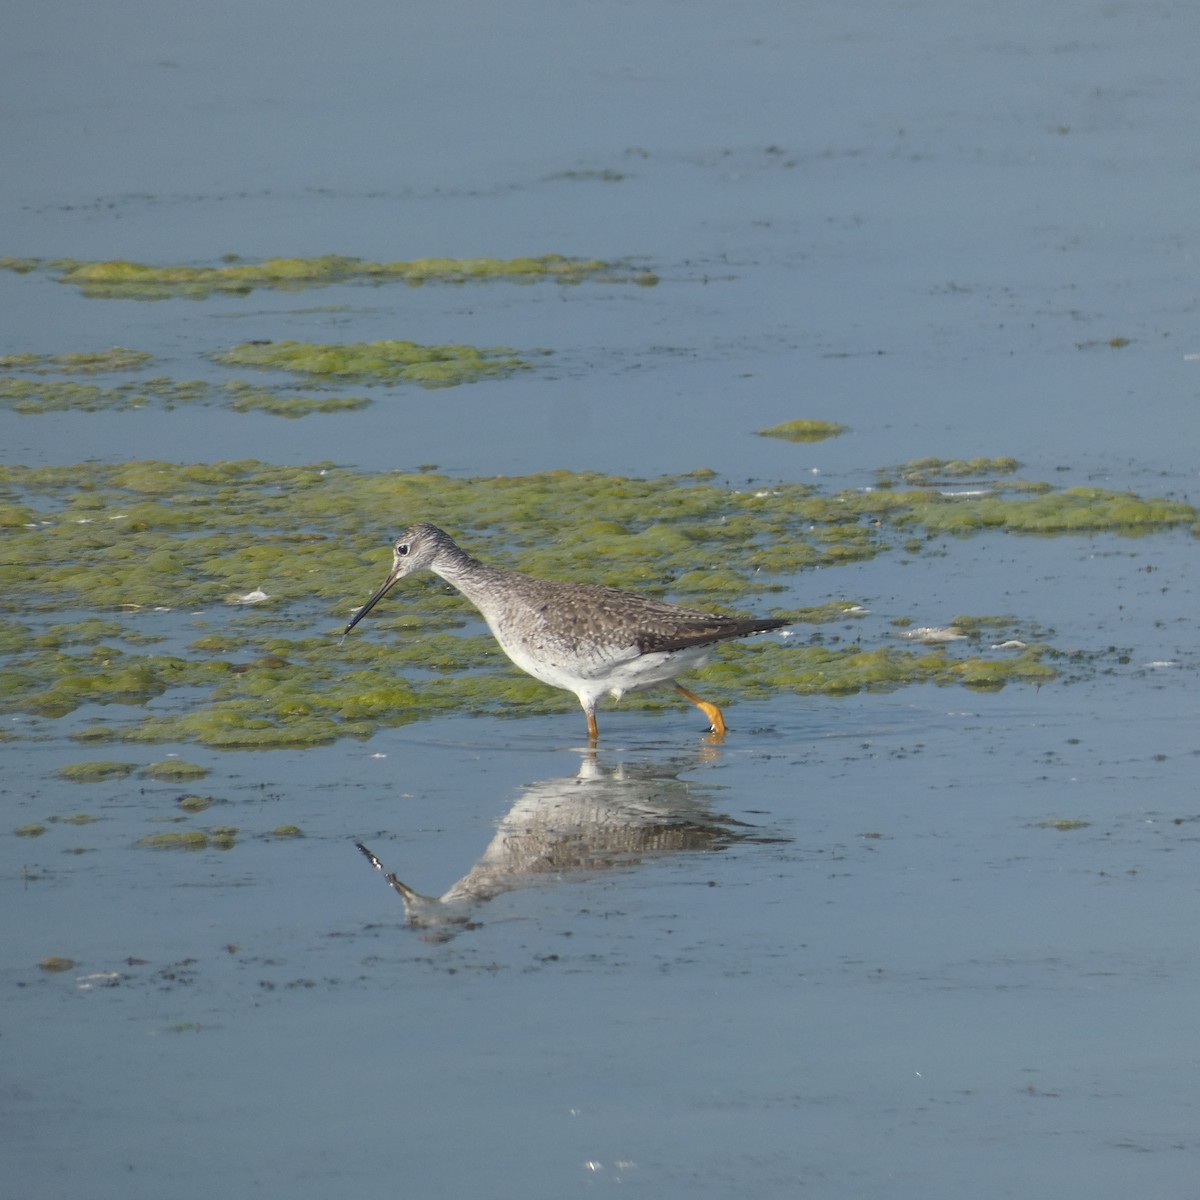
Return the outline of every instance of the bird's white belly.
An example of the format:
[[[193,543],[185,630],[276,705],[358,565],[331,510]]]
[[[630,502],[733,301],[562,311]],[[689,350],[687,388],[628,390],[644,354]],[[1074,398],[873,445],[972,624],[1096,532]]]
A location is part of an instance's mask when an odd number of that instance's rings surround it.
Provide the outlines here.
[[[711,656],[712,646],[689,647],[684,650],[642,653],[632,646],[624,656],[579,654],[565,661],[540,649],[535,650],[520,642],[500,641],[502,649],[519,668],[548,685],[595,698],[611,693],[617,699],[626,692],[652,687],[672,681],[680,674],[705,664]]]

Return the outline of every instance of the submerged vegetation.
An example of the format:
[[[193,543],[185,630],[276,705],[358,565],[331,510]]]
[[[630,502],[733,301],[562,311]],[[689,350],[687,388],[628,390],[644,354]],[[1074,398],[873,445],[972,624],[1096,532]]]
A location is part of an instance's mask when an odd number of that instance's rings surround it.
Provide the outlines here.
[[[987,479],[997,476],[1011,475],[1021,468],[1019,462],[1011,457],[1003,456],[991,458],[979,457],[968,460],[949,460],[933,457],[926,457],[902,464],[890,471],[880,473],[880,486],[894,486],[897,479],[906,484],[932,486],[941,480],[961,481],[966,478]],[[1048,489],[1048,485],[1035,485],[1040,488]]]
[[[815,442],[838,436],[846,431],[845,427],[835,423],[814,419],[795,419],[758,431],[760,436],[771,437],[796,442]]]
[[[284,370],[320,381],[329,379],[371,383],[413,382],[429,386],[448,386],[529,368],[529,364],[509,348],[481,348],[464,345],[422,345],[409,341],[387,340],[367,343],[314,344],[293,341],[243,343],[215,356],[217,361],[228,366]]]
[[[978,460],[969,474],[987,474],[986,487],[939,487],[938,469],[926,463],[921,486],[902,484],[904,468],[887,473],[893,486],[827,492],[802,483],[752,490],[730,488],[708,472],[646,480],[589,473],[550,472],[524,477],[460,479],[429,471],[361,473],[323,464],[290,468],[246,460],[185,465],[151,461],[50,467],[0,466],[0,524],[5,530],[0,582],[0,706],[38,722],[72,716],[72,737],[86,744],[197,742],[216,747],[303,747],[447,712],[518,714],[570,710],[575,699],[523,675],[508,663],[467,603],[433,575],[413,579],[343,644],[337,636],[351,613],[378,586],[389,560],[386,535],[414,519],[436,520],[490,560],[549,577],[590,580],[692,603],[789,617],[792,633],[725,648],[699,676],[717,702],[778,692],[836,694],[920,683],[993,689],[1011,682],[1043,683],[1079,658],[1053,646],[1052,635],[1014,617],[955,616],[956,638],[935,645],[896,641],[895,630],[912,622],[896,613],[883,629],[849,598],[814,608],[772,607],[800,572],[949,544],[949,539],[990,533],[1144,532],[1196,523],[1200,513],[1183,502],[1089,488],[1061,489],[1009,479],[1008,460]],[[166,759],[143,770],[150,777],[196,775],[200,769]],[[101,760],[79,767],[114,774],[134,766]],[[648,707],[674,703],[650,692],[623,702]],[[256,593],[270,599],[261,605],[226,603]]]
[[[0,710],[11,717],[3,737],[41,737],[49,722],[61,722],[89,759],[61,767],[60,778],[94,786],[194,785],[209,769],[145,747],[171,743],[234,749],[303,748],[449,712],[514,716],[575,710],[574,697],[543,685],[511,666],[466,600],[434,576],[413,578],[344,641],[340,630],[384,577],[390,532],[416,520],[434,520],[490,561],[545,576],[606,584],[695,605],[787,618],[787,633],[720,648],[699,675],[706,695],[721,703],[778,694],[837,695],[918,685],[994,690],[1015,682],[1036,685],[1086,670],[1086,652],[1056,647],[1053,633],[1018,615],[871,614],[851,596],[799,608],[793,585],[802,572],[947,549],[959,538],[993,535],[1139,534],[1200,523],[1196,509],[1178,500],[1020,479],[1014,458],[924,459],[880,470],[872,487],[830,490],[802,483],[736,488],[707,471],[652,479],[553,470],[524,477],[455,478],[430,467],[366,474],[327,463],[282,467],[256,461],[83,463],[53,467],[0,466]],[[17,353],[0,357],[0,405],[20,414],[178,408],[197,404],[290,417],[358,411],[392,388],[445,388],[530,371],[547,351],[395,340],[367,342],[241,341],[203,359],[202,379],[174,379],[150,353],[122,347],[57,354]],[[658,277],[638,265],[549,255],[508,259],[429,259],[382,263],[335,255],[245,262],[235,256],[211,266],[0,258],[0,270],[52,273],[90,299],[203,299],[335,285],[606,284],[654,286]],[[214,828],[154,834],[138,844],[158,848],[229,848],[239,830]],[[846,433],[842,425],[805,417],[757,431],[761,436],[808,443]],[[209,808],[214,798],[189,795],[177,800],[180,821]],[[640,692],[623,701],[632,707],[676,706],[674,697]],[[287,386],[235,374],[287,372]],[[303,836],[295,826],[279,826],[274,837]]]
[[[77,286],[90,298],[149,300],[180,298],[205,299],[215,294],[247,294],[260,287],[292,291],[344,283],[382,284],[397,281],[413,287],[431,283],[461,284],[470,282],[507,281],[530,284],[546,280],[571,286],[588,280],[653,286],[658,279],[651,271],[627,264],[549,254],[508,259],[488,258],[431,258],[381,263],[336,254],[309,258],[271,258],[256,262],[245,262],[235,255],[227,256],[222,266],[154,265],[119,260],[107,261],[0,259],[0,267],[26,274],[44,267],[57,271],[60,282]]]
[[[58,281],[79,286],[87,297],[107,299],[206,299],[214,295],[246,294],[259,287],[293,290],[347,283],[461,284],[505,281],[529,284],[545,281],[571,286],[588,281],[653,287],[658,276],[633,264],[545,255],[514,258],[431,258],[385,263],[338,255],[245,262],[231,254],[220,266],[150,265],[119,260],[102,262],[0,257],[0,268],[24,274],[44,269],[58,271]],[[24,415],[67,410],[132,410],[154,405],[169,409],[184,404],[223,404],[238,412],[258,411],[288,417],[364,409],[371,401],[360,395],[296,395],[237,379],[224,382],[178,380],[161,374],[106,385],[78,380],[76,376],[144,371],[155,361],[149,353],[116,347],[109,350],[59,354],[16,353],[0,357],[0,404]],[[508,375],[531,367],[531,355],[504,347],[489,348],[458,344],[427,345],[398,339],[364,343],[244,342],[212,356],[224,366],[287,371],[302,377],[306,385],[324,392],[350,384],[416,384],[427,388],[445,387]]]
[[[58,774],[61,778],[74,782],[88,783],[111,779],[127,778],[136,768],[136,764],[109,760],[99,760],[69,764],[59,769]]]
[[[145,354],[123,366],[66,367],[59,365],[66,356],[14,355],[0,361],[0,405],[25,415],[62,411],[127,411],[155,406],[168,410],[191,404],[224,405],[236,412],[259,411],[290,418],[363,409],[373,401],[365,395],[326,395],[325,388],[348,384],[414,384],[428,388],[450,387],[529,369],[531,361],[506,348],[481,348],[462,345],[423,346],[412,342],[388,342],[329,345],[289,342],[276,344],[246,343],[214,356],[223,365],[282,370],[302,375],[307,386],[321,388],[322,394],[300,394],[239,379],[217,383],[155,375],[109,386],[72,379],[37,378],[50,372],[134,370],[153,361]]]
[[[86,412],[135,410],[156,406],[168,411],[187,404],[226,405],[235,412],[261,411],[281,417],[294,418],[313,414],[352,411],[367,407],[372,399],[362,396],[299,395],[238,380],[221,384],[212,384],[202,381],[179,381],[160,376],[108,388],[72,380],[32,380],[0,376],[0,404],[25,415],[70,410]],[[468,382],[465,374],[456,380],[443,379],[439,386],[449,386],[451,382]]]
[[[70,353],[59,355],[46,355],[30,353],[22,353],[0,356],[0,370],[18,370],[32,374],[62,373],[71,374],[78,373],[91,374],[103,372],[116,372],[142,368],[153,361],[153,356],[146,352],[114,347],[106,351]]]

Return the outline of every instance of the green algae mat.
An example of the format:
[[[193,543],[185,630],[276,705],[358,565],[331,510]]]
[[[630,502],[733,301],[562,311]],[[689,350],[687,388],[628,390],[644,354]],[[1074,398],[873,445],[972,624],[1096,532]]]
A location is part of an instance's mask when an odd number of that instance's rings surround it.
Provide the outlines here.
[[[151,353],[122,347],[58,354],[17,353],[0,356],[0,405],[23,415],[62,411],[126,411],[155,407],[169,410],[187,404],[220,405],[237,412],[258,411],[289,418],[362,409],[372,402],[368,395],[327,394],[344,387],[414,385],[426,388],[451,387],[526,371],[550,353],[543,349],[417,343],[403,338],[351,343],[243,342],[209,356],[220,367],[287,374],[307,391],[299,394],[267,381],[180,379],[163,374]],[[337,284],[476,285],[499,283],[578,285],[587,282],[653,287],[659,281],[652,271],[632,264],[547,254],[517,258],[429,258],[384,264],[335,254],[312,258],[273,258],[251,263],[232,255],[220,266],[142,264],[122,260],[98,262],[0,257],[0,268],[23,274],[41,271],[54,272],[59,282],[78,286],[86,298],[106,300],[203,300],[222,295],[243,295],[260,288],[298,291]]]
[[[148,461],[47,468],[0,467],[0,708],[31,719],[9,726],[36,736],[42,722],[68,720],[70,736],[84,743],[187,741],[228,748],[302,747],[446,712],[521,715],[572,710],[575,698],[541,685],[509,665],[466,602],[432,575],[411,580],[344,642],[340,628],[379,583],[390,560],[387,535],[415,520],[435,520],[488,560],[551,577],[588,580],[718,608],[790,617],[792,634],[727,647],[698,676],[717,702],[778,693],[834,694],[926,683],[993,689],[1014,682],[1043,683],[1072,668],[1072,657],[1017,617],[963,616],[942,640],[912,637],[904,619],[873,641],[827,635],[830,622],[854,623],[864,611],[851,597],[813,609],[778,606],[803,572],[894,554],[944,553],[961,539],[993,533],[1050,535],[1197,528],[1198,511],[1182,501],[1021,481],[1010,458],[955,464],[929,459],[880,472],[873,487],[831,492],[803,483],[737,490],[708,472],[650,480],[558,471],[523,477],[460,479],[427,472],[361,473],[322,463],[295,469],[248,461],[182,464]],[[648,707],[670,703],[649,692],[623,702]],[[971,474],[969,489],[938,485]]]
[[[372,342],[332,344],[290,341],[241,343],[211,356],[220,365],[289,373],[310,389],[302,395],[274,386],[235,379],[217,384],[203,380],[180,380],[152,372],[154,358],[147,353],[118,347],[105,351],[55,355],[17,354],[0,357],[0,405],[24,415],[61,411],[125,411],[156,407],[167,410],[190,404],[222,405],[240,413],[255,410],[290,418],[360,409],[372,403],[369,396],[318,394],[337,387],[413,384],[426,388],[444,388],[510,375],[530,368],[546,351],[523,355],[508,347],[479,347],[457,344],[421,344],[401,339]],[[77,376],[137,374],[137,378],[104,384]]]
[[[433,283],[453,284],[495,282],[579,284],[587,280],[653,286],[659,281],[653,272],[637,265],[550,254],[509,259],[489,258],[432,258],[380,263],[347,256],[327,255],[310,258],[271,258],[251,263],[229,254],[220,267],[173,264],[154,265],[125,261],[84,261],[68,259],[0,258],[0,268],[24,274],[41,270],[53,271],[59,282],[78,287],[88,298],[107,299],[159,300],[179,298],[206,299],[213,295],[244,295],[260,288],[294,291],[346,283],[383,284],[397,282],[415,287]]]

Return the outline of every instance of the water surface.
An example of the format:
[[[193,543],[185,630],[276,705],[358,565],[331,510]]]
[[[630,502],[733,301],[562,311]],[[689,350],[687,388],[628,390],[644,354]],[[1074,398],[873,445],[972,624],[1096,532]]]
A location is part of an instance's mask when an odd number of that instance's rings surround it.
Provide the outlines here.
[[[616,1187],[646,1196],[885,1196],[1190,1194],[1197,1174],[1197,763],[1195,537],[1179,529],[1144,538],[987,536],[797,577],[783,603],[856,596],[876,615],[941,626],[959,613],[1013,613],[1084,655],[1074,681],[988,693],[931,688],[837,698],[784,695],[731,708],[728,743],[706,747],[691,710],[605,712],[597,761],[583,754],[581,715],[441,718],[303,752],[218,752],[187,744],[121,749],[141,766],[175,753],[212,770],[196,789],[217,802],[192,824],[241,829],[232,850],[153,852],[133,843],[175,825],[182,786],[143,778],[66,784],[58,768],[99,755],[67,738],[70,723],[11,717],[1,794],[3,1152],[9,1178],[26,1194],[326,1196],[382,1186],[437,1197],[479,1192],[535,1200]],[[357,286],[154,303],[87,299],[43,270],[0,274],[4,353],[144,348],[176,379],[226,379],[209,355],[239,341],[408,339],[552,350],[531,373],[444,391],[380,388],[363,411],[290,421],[213,406],[24,416],[0,409],[6,463],[252,458],[482,476],[562,469],[652,476],[711,467],[721,480],[868,486],[878,469],[919,457],[1016,456],[1027,478],[1196,497],[1195,168],[1197,10],[1189,4],[823,4],[387,5],[49,6],[14,16],[4,50],[4,255],[217,265],[222,255],[505,256],[551,253],[648,263],[659,286]],[[439,896],[469,874],[506,830],[577,796],[550,872],[508,862],[503,886],[449,926],[414,928],[356,840],[418,892]],[[810,446],[755,437],[754,431],[799,416],[841,422],[849,434]],[[379,540],[427,514],[378,512]],[[54,954],[76,965],[54,974],[37,965]]]

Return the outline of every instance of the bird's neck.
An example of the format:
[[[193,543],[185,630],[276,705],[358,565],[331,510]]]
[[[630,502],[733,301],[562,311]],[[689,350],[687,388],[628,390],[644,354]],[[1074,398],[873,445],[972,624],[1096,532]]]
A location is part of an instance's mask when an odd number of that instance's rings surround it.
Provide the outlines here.
[[[453,586],[477,607],[483,609],[486,598],[494,593],[496,584],[512,573],[483,563],[456,547],[453,552],[443,552],[429,569]]]

